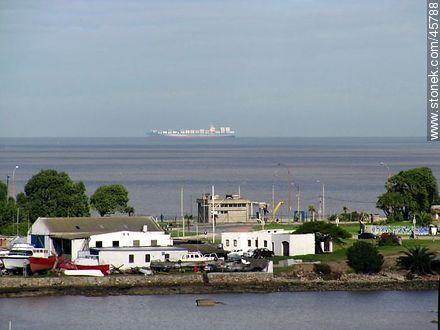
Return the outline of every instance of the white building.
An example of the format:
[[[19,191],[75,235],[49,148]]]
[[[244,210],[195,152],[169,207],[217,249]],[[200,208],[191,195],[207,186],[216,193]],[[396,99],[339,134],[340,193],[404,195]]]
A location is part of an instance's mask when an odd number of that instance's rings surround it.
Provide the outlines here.
[[[258,202],[243,198],[239,195],[229,194],[224,197],[215,194],[214,200],[210,194],[204,194],[202,197],[197,199],[198,209],[198,216],[197,221],[200,223],[212,223],[214,214],[214,219],[215,223],[238,223],[255,222],[255,220],[263,218],[267,212],[268,204],[264,202]]]
[[[241,249],[244,251],[251,249],[262,248],[266,248],[274,252],[275,256],[290,256],[311,254],[315,253],[315,234],[293,234],[284,230],[277,229],[279,230],[264,230],[252,232],[234,232],[222,233],[222,242],[224,250],[231,251],[237,249]]]
[[[173,241],[169,234],[165,234],[158,224],[149,217],[100,217],[94,218],[38,218],[32,226],[29,232],[28,241],[38,248],[44,248],[54,252],[59,255],[63,255],[75,260],[81,252],[93,249],[103,261],[119,267],[121,263],[130,267],[144,266],[147,259],[154,260],[165,260],[168,255],[173,259],[176,255],[185,254],[187,250],[173,247]],[[133,257],[138,262],[131,261]],[[139,255],[142,254],[143,263]]]
[[[111,264],[121,270],[137,267],[149,267],[152,261],[174,261],[176,262],[182,259],[188,253],[188,249],[170,246],[162,246],[150,247],[146,246],[144,247],[122,247],[116,248],[112,247],[94,248],[90,248],[90,253],[93,255],[97,255],[100,261]]]

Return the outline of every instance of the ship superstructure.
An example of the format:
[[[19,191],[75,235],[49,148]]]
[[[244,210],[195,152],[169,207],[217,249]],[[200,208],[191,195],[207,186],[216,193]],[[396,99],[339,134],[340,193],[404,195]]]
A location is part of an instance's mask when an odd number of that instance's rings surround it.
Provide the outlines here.
[[[200,138],[235,137],[235,131],[228,127],[223,127],[217,128],[211,125],[209,129],[186,129],[174,130],[170,129],[166,130],[152,130],[149,134],[149,136],[158,137],[193,138]]]

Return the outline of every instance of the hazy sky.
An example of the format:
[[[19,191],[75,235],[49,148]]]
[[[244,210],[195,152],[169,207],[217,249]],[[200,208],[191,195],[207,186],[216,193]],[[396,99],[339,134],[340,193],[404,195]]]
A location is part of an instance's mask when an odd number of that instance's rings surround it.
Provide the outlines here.
[[[77,136],[142,136],[150,129],[204,128],[212,124],[234,127],[239,136],[424,136],[426,128],[426,63],[426,1],[402,0],[260,0],[174,0],[30,1],[0,0],[0,137]]]

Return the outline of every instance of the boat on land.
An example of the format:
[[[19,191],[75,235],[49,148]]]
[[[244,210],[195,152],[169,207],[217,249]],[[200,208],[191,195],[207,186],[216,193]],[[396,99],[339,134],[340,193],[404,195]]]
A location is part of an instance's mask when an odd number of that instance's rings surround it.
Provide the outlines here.
[[[64,270],[97,270],[101,272],[105,276],[110,275],[110,264],[100,263],[98,258],[94,256],[89,256],[87,257],[76,258],[73,262],[64,262],[60,263],[59,267]]]
[[[105,276],[100,270],[94,269],[64,269],[63,271],[64,275],[69,276],[88,276],[101,277]]]
[[[166,130],[152,130],[147,134],[151,137],[158,137],[181,138],[216,138],[235,137],[235,131],[228,127],[223,127],[217,128],[211,125],[209,129],[184,129],[174,130],[170,129]]]
[[[30,244],[24,243],[18,243],[13,245],[9,252],[7,254],[0,256],[2,262],[4,267],[8,271],[16,271],[23,270],[23,268],[27,268],[28,265],[30,265],[30,257],[46,258],[50,258],[51,254],[47,249],[37,248]]]
[[[55,255],[51,255],[47,257],[39,257],[33,256],[29,257],[30,269],[32,273],[36,273],[50,270],[56,268],[58,264],[63,263],[65,259],[61,256],[59,257]]]

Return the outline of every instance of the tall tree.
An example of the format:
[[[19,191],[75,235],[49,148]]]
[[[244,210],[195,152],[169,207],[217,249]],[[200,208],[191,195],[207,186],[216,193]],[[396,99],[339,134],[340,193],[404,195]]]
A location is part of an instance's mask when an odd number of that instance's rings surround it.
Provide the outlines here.
[[[118,212],[125,213],[133,213],[134,209],[128,205],[129,198],[127,189],[123,185],[117,184],[110,185],[100,186],[91,197],[91,206],[98,211],[101,216]]]
[[[88,198],[85,193],[85,187],[82,182],[74,183],[67,173],[50,169],[41,171],[30,179],[25,186],[26,206],[30,215],[30,220],[34,221],[39,217],[71,217],[90,216],[90,210]]]
[[[389,178],[385,186],[386,192],[378,197],[377,207],[383,210],[386,216],[396,219],[409,219],[418,212],[430,212],[431,205],[437,202],[439,197],[438,194],[437,182],[430,168],[422,167],[399,172],[399,173]]]

